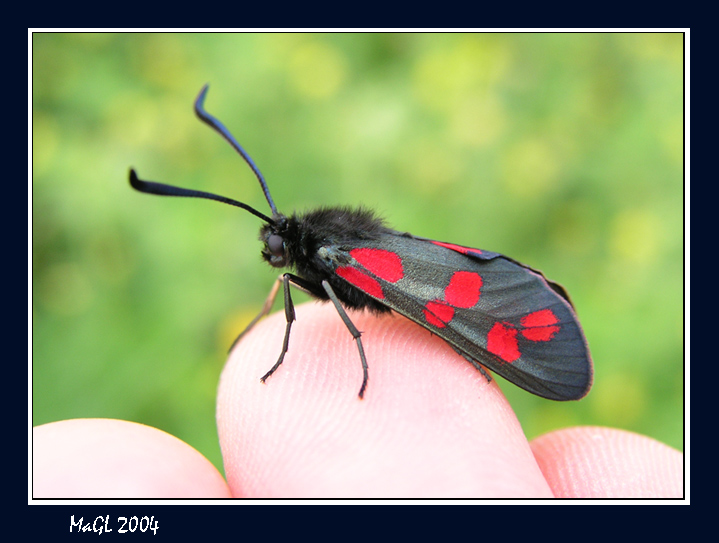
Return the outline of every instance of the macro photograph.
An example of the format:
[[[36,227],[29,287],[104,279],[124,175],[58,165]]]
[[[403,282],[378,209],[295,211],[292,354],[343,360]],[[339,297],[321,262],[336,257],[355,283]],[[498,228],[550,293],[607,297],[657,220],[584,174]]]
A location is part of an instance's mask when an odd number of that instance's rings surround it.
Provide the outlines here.
[[[38,31],[30,33],[30,215],[30,500],[96,499],[237,500],[391,500],[406,501],[681,500],[685,497],[684,458],[686,417],[685,242],[685,39],[682,31],[285,32],[146,32]]]

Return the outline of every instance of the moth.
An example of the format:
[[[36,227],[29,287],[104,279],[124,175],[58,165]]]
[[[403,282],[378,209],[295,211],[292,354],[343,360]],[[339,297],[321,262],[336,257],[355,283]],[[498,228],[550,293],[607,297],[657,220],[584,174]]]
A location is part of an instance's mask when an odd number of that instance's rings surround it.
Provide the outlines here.
[[[260,312],[238,339],[270,311],[279,289],[283,288],[286,323],[284,339],[278,360],[262,378],[263,383],[281,366],[288,350],[290,335],[295,316],[290,287],[296,287],[323,301],[331,301],[356,343],[363,371],[359,397],[363,398],[368,382],[368,365],[359,331],[348,316],[346,309],[365,309],[379,314],[395,311],[440,337],[488,379],[485,367],[533,394],[553,400],[576,400],[586,395],[591,387],[593,371],[588,345],[568,294],[562,286],[545,278],[541,272],[498,253],[419,237],[392,229],[371,211],[363,208],[325,207],[307,213],[286,215],[277,210],[264,177],[251,158],[222,123],[204,109],[208,88],[205,84],[193,106],[198,117],[228,141],[251,168],[259,182],[272,214],[266,215],[246,204],[223,196],[139,179],[135,171],[130,169],[130,185],[140,192],[164,196],[204,198],[243,208],[264,222],[260,230],[263,258],[271,267],[291,269],[278,278]]]

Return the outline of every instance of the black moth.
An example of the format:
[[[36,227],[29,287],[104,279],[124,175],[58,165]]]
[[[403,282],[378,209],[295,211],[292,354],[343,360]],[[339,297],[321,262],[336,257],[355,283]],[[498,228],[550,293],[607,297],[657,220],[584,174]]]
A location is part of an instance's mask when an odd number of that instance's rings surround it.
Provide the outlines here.
[[[243,203],[210,193],[139,180],[134,170],[130,170],[130,184],[138,191],[156,195],[205,198],[222,202],[245,209],[265,222],[260,231],[263,258],[274,268],[292,268],[295,273],[284,273],[279,277],[261,311],[240,337],[269,312],[281,284],[283,288],[287,324],[281,353],[276,363],[262,378],[263,383],[281,365],[287,351],[291,328],[295,315],[290,290],[291,284],[321,300],[331,301],[356,342],[364,374],[358,397],[363,397],[368,382],[368,367],[359,333],[343,308],[366,309],[379,313],[395,311],[438,335],[488,378],[486,367],[533,394],[553,400],[581,399],[590,390],[592,379],[592,365],[586,341],[566,291],[559,285],[545,279],[541,273],[500,254],[417,237],[390,229],[370,211],[350,208],[324,208],[301,215],[286,216],[277,211],[262,174],[249,156],[224,126],[204,109],[207,84],[194,102],[197,116],[226,139],[251,167],[259,181],[272,213],[271,218]]]

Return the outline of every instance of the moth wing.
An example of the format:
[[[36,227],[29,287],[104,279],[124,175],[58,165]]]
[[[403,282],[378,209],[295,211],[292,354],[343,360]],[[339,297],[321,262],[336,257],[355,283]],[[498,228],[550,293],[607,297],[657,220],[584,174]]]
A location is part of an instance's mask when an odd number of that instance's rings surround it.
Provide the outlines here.
[[[592,364],[584,334],[568,298],[538,272],[496,253],[403,235],[387,234],[379,240],[350,250],[353,261],[347,268],[376,282],[380,289],[365,292],[385,305],[440,336],[464,356],[479,363],[524,389],[543,397],[556,400],[580,399],[589,391],[592,379]]]

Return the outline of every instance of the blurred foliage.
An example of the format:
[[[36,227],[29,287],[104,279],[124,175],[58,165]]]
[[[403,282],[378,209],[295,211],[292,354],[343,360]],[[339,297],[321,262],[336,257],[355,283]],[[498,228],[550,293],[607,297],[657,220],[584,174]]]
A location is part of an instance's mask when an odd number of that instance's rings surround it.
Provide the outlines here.
[[[364,204],[380,211],[394,227],[423,236],[502,252],[543,271],[571,291],[592,350],[596,372],[594,390],[582,402],[558,403],[539,399],[499,379],[529,438],[556,428],[579,424],[609,425],[640,432],[683,449],[683,36],[679,34],[532,33],[494,34],[287,34],[39,33],[32,38],[33,154],[32,218],[33,424],[78,417],[105,417],[131,420],[158,427],[188,442],[222,468],[214,421],[214,397],[228,344],[263,301],[276,275],[259,260],[258,219],[217,204],[158,200],[133,193],[126,180],[130,165],[143,177],[230,196],[265,211],[266,204],[250,171],[228,145],[195,119],[191,103],[204,82],[212,83],[206,107],[229,127],[263,170],[280,211],[302,210],[324,204]]]

